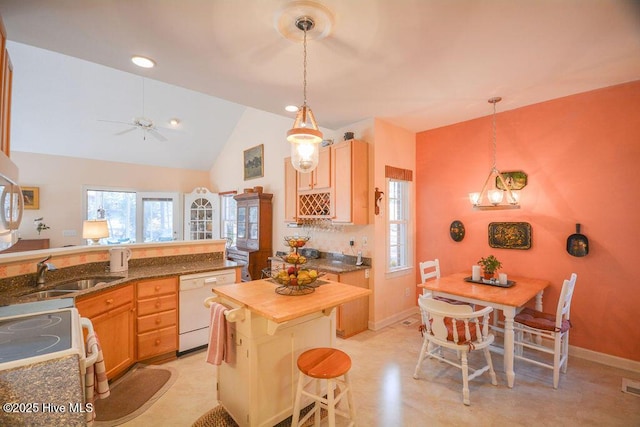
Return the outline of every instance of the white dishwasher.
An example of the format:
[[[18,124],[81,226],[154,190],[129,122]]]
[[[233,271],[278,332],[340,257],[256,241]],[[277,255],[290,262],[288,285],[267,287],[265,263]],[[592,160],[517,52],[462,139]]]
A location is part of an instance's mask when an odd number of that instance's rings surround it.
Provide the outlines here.
[[[204,306],[203,301],[208,297],[212,296],[212,289],[216,286],[235,283],[236,276],[235,269],[229,269],[181,276],[180,281],[179,304],[179,343],[178,354],[201,348],[207,345],[209,337],[210,310]]]

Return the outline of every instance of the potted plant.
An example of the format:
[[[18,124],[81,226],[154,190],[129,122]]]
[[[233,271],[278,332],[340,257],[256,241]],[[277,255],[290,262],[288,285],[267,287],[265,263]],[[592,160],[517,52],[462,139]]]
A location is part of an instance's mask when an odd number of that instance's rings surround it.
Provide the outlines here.
[[[500,269],[502,266],[501,262],[495,258],[492,254],[487,257],[482,257],[477,263],[482,267],[484,274],[484,279],[490,279],[494,277],[496,270]]]

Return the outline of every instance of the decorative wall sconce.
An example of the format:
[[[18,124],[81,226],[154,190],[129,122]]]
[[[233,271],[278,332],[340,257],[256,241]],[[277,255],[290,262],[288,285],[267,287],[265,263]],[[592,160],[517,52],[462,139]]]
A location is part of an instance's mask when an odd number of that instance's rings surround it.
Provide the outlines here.
[[[375,191],[374,195],[375,199],[375,211],[374,209],[375,215],[379,215],[380,214],[380,210],[379,203],[382,199],[382,196],[385,194],[381,191],[379,191],[378,187],[375,187]]]

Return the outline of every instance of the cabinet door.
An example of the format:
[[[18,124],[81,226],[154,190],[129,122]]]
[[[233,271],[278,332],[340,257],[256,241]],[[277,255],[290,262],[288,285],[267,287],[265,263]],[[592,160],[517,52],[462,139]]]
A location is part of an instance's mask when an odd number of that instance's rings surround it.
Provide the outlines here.
[[[351,199],[352,195],[351,191],[352,183],[351,166],[352,162],[351,151],[351,145],[349,141],[345,141],[332,146],[334,152],[333,161],[333,169],[336,185],[334,189],[333,218],[334,222],[351,222]]]
[[[369,308],[369,297],[363,297],[356,300],[343,304],[338,307],[337,335],[343,338],[349,337],[365,330],[368,328]],[[354,272],[340,274],[339,281],[343,283],[364,288],[368,288],[367,270],[359,270]]]
[[[8,156],[10,156],[10,132],[11,110],[12,88],[13,67],[8,53],[5,48],[2,62],[3,72],[2,76],[0,80],[2,82],[0,114],[0,144],[1,150]]]
[[[247,237],[247,208],[246,204],[242,204],[238,203],[237,210],[237,247],[246,247]]]
[[[284,169],[285,191],[284,199],[285,207],[285,222],[291,223],[292,222],[297,222],[297,172],[291,163],[291,158],[287,157],[284,161]]]
[[[101,344],[105,363],[107,378],[111,379],[125,370],[135,362],[135,351],[134,344],[135,340],[134,331],[134,317],[133,302],[126,304],[104,313],[91,318],[92,324]],[[82,315],[82,304],[80,301],[77,305],[79,311]]]
[[[248,205],[247,230],[248,234],[247,239],[247,243],[246,247],[250,249],[259,249],[260,225],[260,215],[259,206],[258,202],[254,203],[253,202]]]
[[[316,190],[325,189],[329,189],[331,186],[331,151],[330,147],[324,147],[320,149],[319,156],[319,162],[316,168],[313,172],[314,176],[313,188]]]
[[[345,223],[362,225],[368,223],[368,150],[368,146],[365,142],[354,140],[333,144],[332,169],[335,184],[333,188],[333,221],[337,223]]]
[[[199,189],[197,190],[203,194],[193,193],[185,195],[185,215],[184,240],[220,239],[220,234],[219,225],[220,221],[219,216],[219,199],[218,194]]]

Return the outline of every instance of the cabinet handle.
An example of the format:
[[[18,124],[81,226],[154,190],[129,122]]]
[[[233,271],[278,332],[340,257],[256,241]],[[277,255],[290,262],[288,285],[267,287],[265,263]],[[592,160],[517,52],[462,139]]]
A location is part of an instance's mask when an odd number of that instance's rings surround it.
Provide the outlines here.
[[[161,287],[160,285],[156,285],[155,288],[156,291],[158,291],[162,288]]]
[[[108,305],[112,304],[114,300],[111,298],[106,300],[105,299],[105,303]]]
[[[158,337],[155,342],[156,346],[159,345],[160,345],[161,341]]]
[[[157,309],[158,308],[161,306],[161,302],[159,301],[157,301],[155,305]]]
[[[161,319],[160,318],[156,318],[155,323],[159,325],[161,323]]]

